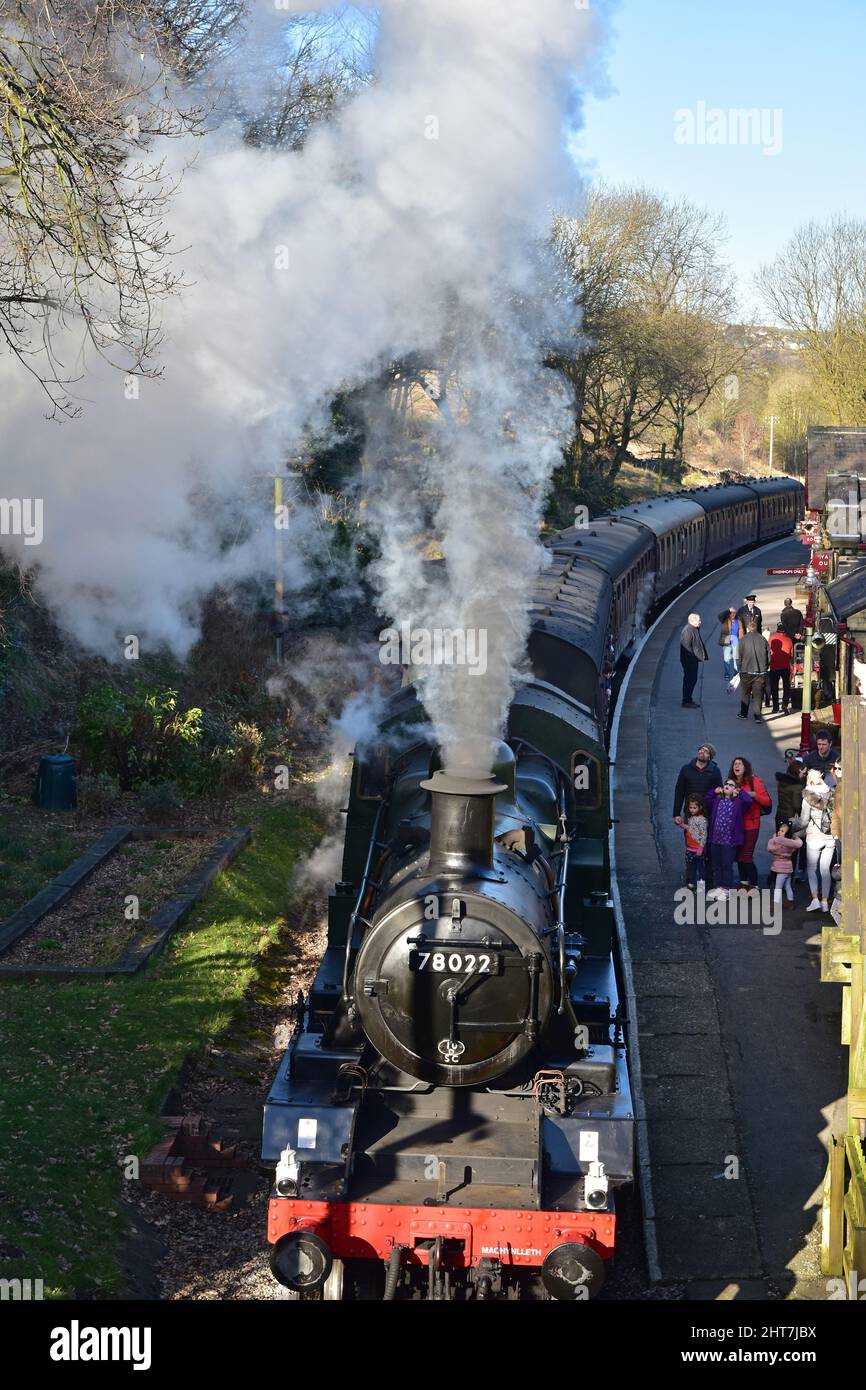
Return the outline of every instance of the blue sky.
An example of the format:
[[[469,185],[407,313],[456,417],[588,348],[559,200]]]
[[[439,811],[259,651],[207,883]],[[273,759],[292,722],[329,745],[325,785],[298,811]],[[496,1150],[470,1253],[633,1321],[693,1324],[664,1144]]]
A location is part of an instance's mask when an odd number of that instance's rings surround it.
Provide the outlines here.
[[[575,146],[581,163],[609,183],[641,183],[726,213],[730,237],[725,251],[738,276],[741,302],[747,312],[759,305],[750,281],[761,262],[771,259],[799,223],[837,211],[866,217],[866,0],[618,0],[608,58],[611,95],[586,99],[586,124]],[[759,145],[676,144],[674,111],[697,108],[700,101],[708,108],[781,108],[781,153],[766,157]]]

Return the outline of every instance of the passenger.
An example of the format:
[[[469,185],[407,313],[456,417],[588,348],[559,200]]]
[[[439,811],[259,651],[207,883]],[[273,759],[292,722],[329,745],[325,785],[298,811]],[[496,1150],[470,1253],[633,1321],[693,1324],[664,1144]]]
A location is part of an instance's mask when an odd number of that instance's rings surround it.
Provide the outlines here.
[[[832,832],[831,790],[818,769],[808,770],[801,813],[792,829],[796,831],[805,830],[808,880],[812,898],[806,910],[810,912],[829,909],[828,901],[831,881],[831,868],[835,852],[835,841]]]
[[[722,784],[721,772],[715,760],[716,750],[712,744],[706,742],[699,746],[695,758],[680,769],[674,793],[673,819],[678,826],[682,825],[681,817],[687,808],[687,798],[693,794],[703,798],[708,791]]]
[[[775,772],[777,787],[777,804],[775,820],[776,830],[780,830],[789,820],[796,820],[800,813],[802,805],[803,787],[807,770],[803,760],[793,748],[785,751],[786,766],[784,772]],[[805,882],[805,849],[801,848],[799,855],[793,860],[796,873],[795,881],[799,883]],[[773,874],[771,870],[770,878],[772,887]]]
[[[769,670],[764,682],[762,702],[763,708],[769,710],[771,706],[770,681]],[[772,635],[771,630],[767,625],[762,629],[762,635],[767,643],[769,651],[770,640]]]
[[[687,624],[682,630],[680,640],[680,659],[683,670],[682,695],[682,707],[694,709],[701,707],[692,698],[697,680],[700,663],[708,661],[708,655],[699,631],[701,624],[700,615],[692,613],[688,617]]]
[[[831,734],[825,729],[819,729],[815,735],[816,749],[805,755],[805,765],[808,770],[818,770],[831,788],[835,785],[832,768],[839,759],[839,750],[833,747]]]
[[[708,825],[703,798],[694,792],[687,797],[687,819],[676,818],[685,834],[686,868],[686,885],[696,888],[701,885],[705,885]]]
[[[786,764],[785,771],[774,773],[777,784],[777,801],[776,828],[778,829],[789,820],[798,817],[802,808],[803,786],[807,770],[803,758],[791,749],[785,752]]]
[[[739,788],[733,778],[728,778],[722,787],[709,791],[704,798],[710,821],[709,839],[714,881],[716,886],[706,897],[729,899],[733,886],[733,866],[739,846],[743,843],[745,833],[742,818],[753,798],[747,788]]]
[[[750,701],[754,700],[755,713],[754,718],[756,722],[762,722],[761,705],[764,685],[769,669],[769,646],[753,620],[747,624],[745,637],[740,641],[737,658],[737,663],[740,676],[740,698],[741,704],[738,717],[744,719],[748,717]]]
[[[793,657],[793,639],[785,633],[780,624],[769,640],[770,658],[770,671],[769,682],[773,713],[789,714],[790,710],[790,676]]]
[[[744,837],[736,856],[741,886],[758,887],[758,877],[754,859],[754,852],[760,829],[761,813],[771,811],[772,800],[761,778],[754,773],[751,763],[746,758],[736,757],[731,764],[728,775],[738,788],[749,790],[750,802],[743,815]]]
[[[736,655],[739,642],[740,627],[735,608],[731,607],[719,614],[720,632],[718,642],[722,649],[725,678],[726,682],[730,682],[736,673]]]
[[[836,846],[835,858],[837,863],[841,865],[842,845],[842,765],[841,758],[838,756],[831,769],[836,783],[832,798],[832,814],[831,833],[834,838]]]
[[[780,615],[779,628],[794,642],[802,638],[804,627],[804,618],[802,612],[793,606],[793,600],[789,597],[784,600],[783,610]]]
[[[782,903],[783,891],[787,904],[793,904],[793,894],[792,883],[794,859],[803,846],[803,840],[793,835],[793,821],[787,821],[771,835],[766,848],[772,857],[771,871],[775,877],[774,890],[774,903]]]

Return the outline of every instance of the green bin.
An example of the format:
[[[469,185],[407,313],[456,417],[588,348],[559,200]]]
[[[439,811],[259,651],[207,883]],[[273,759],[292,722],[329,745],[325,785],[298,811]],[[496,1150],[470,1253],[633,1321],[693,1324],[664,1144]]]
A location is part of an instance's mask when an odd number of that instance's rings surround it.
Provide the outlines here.
[[[75,768],[74,759],[65,753],[55,755],[44,755],[40,759],[35,798],[37,805],[45,809],[63,811],[75,808],[77,800]]]

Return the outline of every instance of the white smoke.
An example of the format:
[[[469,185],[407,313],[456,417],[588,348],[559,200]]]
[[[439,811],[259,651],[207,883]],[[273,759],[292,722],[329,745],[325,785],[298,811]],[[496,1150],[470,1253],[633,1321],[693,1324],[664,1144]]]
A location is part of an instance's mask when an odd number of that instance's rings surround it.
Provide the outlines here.
[[[59,426],[45,420],[45,397],[8,358],[0,369],[4,405],[0,496],[43,497],[45,538],[38,552],[42,592],[69,628],[88,645],[116,657],[123,634],[136,633],[145,648],[167,643],[183,653],[194,638],[198,601],[214,583],[271,567],[273,540],[259,482],[295,448],[305,425],[335,389],[363,381],[391,360],[415,353],[440,363],[448,342],[455,400],[429,465],[447,560],[447,584],[433,590],[402,544],[416,511],[412,479],[388,494],[371,479],[371,507],[384,539],[378,577],[388,618],[487,628],[490,664],[483,679],[445,669],[423,681],[424,698],[450,760],[482,761],[503,717],[525,638],[527,587],[540,560],[535,525],[543,489],[568,421],[538,365],[540,345],[554,332],[539,257],[532,251],[546,235],[553,205],[571,196],[574,177],[564,155],[563,126],[575,117],[575,82],[595,53],[600,10],[556,0],[380,0],[375,81],[354,98],[337,123],[317,127],[300,153],[250,149],[228,128],[209,136],[181,182],[170,223],[190,287],[166,307],[162,380],[142,382],[136,400],[122,378],[101,363],[86,362],[84,416]],[[286,550],[287,589],[304,582],[303,545],[309,523],[299,506]],[[81,363],[71,334],[64,354],[71,370]],[[172,145],[165,157],[179,169],[189,152]],[[330,8],[300,0],[295,13]],[[19,558],[32,563],[35,550],[19,546]]]

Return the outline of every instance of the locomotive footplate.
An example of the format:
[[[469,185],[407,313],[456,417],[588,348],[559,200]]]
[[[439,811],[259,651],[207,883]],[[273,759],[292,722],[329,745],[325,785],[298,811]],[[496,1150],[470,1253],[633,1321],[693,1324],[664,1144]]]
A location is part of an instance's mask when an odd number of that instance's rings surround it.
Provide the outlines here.
[[[616,1219],[613,1213],[534,1211],[478,1207],[462,1208],[355,1202],[326,1202],[273,1198],[268,1205],[268,1241],[273,1245],[297,1231],[316,1235],[337,1259],[388,1260],[395,1246],[402,1247],[405,1265],[427,1266],[433,1241],[440,1236],[442,1263],[454,1269],[469,1269],[490,1258],[511,1269],[537,1269],[554,1249],[574,1240],[589,1246],[604,1261],[614,1252]]]

